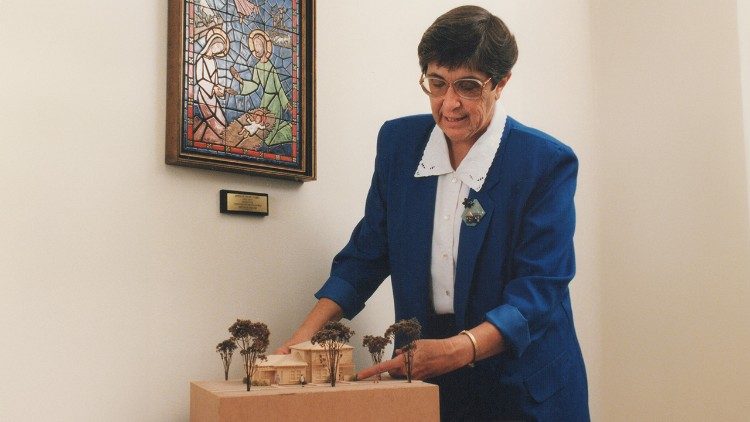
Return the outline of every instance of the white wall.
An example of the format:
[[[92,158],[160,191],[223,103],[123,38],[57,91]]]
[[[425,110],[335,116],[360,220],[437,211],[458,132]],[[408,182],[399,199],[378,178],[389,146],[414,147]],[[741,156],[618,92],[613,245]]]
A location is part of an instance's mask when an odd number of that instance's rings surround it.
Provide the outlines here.
[[[737,0],[738,33],[739,37],[741,74],[743,114],[744,130],[746,170],[748,197],[750,201],[750,1],[746,0]],[[750,203],[747,208],[750,211]],[[750,212],[747,217],[750,219]]]
[[[416,45],[423,31],[438,15],[462,1],[366,2],[320,0],[318,6],[317,83],[318,181],[304,184],[170,166],[163,164],[167,3],[143,0],[39,2],[0,0],[0,36],[4,41],[0,88],[4,106],[0,118],[0,137],[5,147],[0,157],[0,210],[0,313],[5,341],[0,352],[0,420],[110,420],[179,421],[188,418],[188,381],[221,377],[221,363],[212,348],[227,336],[226,329],[236,317],[265,321],[272,330],[272,347],[287,336],[313,303],[312,294],[326,276],[331,256],[342,246],[361,213],[372,166],[377,129],[384,119],[428,110],[427,101],[417,86]],[[578,275],[572,287],[579,331],[589,368],[592,414],[596,417],[603,406],[601,367],[603,359],[600,319],[600,242],[611,240],[597,233],[600,138],[595,137],[589,11],[587,1],[486,1],[477,2],[505,19],[518,38],[522,52],[504,101],[511,115],[555,135],[575,148],[581,160],[578,197]],[[218,190],[225,188],[269,193],[271,214],[264,219],[219,215]],[[388,285],[384,285],[353,325],[359,335],[379,332],[393,320]],[[365,353],[359,351],[358,365],[367,364]]]
[[[750,245],[748,237],[746,163],[744,152],[736,10],[736,1],[686,2],[676,1],[591,2],[596,70],[597,140],[601,143],[599,179],[602,183],[600,204],[602,344],[603,420],[746,420],[750,404],[747,399],[750,371],[750,326],[747,321],[750,298]]]

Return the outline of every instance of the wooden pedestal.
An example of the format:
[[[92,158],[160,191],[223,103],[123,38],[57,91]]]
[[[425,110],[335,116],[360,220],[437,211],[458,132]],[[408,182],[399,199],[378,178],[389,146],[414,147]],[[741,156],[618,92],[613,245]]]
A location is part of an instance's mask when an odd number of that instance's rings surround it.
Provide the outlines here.
[[[333,389],[330,385],[282,386],[253,386],[248,393],[244,384],[240,380],[191,382],[190,401],[190,422],[269,421],[415,421],[439,421],[439,395],[437,386],[417,381],[410,383],[400,380],[384,380],[378,383],[369,380],[356,382],[339,382]]]

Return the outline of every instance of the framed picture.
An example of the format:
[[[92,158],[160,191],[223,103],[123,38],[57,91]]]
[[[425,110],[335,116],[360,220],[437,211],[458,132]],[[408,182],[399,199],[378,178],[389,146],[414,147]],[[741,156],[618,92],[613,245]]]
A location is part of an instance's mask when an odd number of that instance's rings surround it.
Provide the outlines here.
[[[316,178],[315,125],[314,37],[315,0],[169,0],[166,150],[166,163],[306,181]]]

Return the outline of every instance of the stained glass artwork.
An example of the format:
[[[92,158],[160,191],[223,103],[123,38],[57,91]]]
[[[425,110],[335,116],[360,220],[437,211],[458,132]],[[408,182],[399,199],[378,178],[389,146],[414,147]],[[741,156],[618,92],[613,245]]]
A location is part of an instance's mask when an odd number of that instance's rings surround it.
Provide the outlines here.
[[[170,0],[170,70],[176,63],[174,48],[178,43],[171,38],[177,33],[175,21],[179,17],[181,49],[179,56],[180,76],[170,73],[169,78],[180,77],[179,142],[175,143],[174,133],[167,133],[167,163],[180,164],[306,180],[314,179],[315,173],[313,98],[313,1],[306,0]],[[168,131],[176,110],[168,106]],[[176,83],[171,83],[169,101],[175,101]]]

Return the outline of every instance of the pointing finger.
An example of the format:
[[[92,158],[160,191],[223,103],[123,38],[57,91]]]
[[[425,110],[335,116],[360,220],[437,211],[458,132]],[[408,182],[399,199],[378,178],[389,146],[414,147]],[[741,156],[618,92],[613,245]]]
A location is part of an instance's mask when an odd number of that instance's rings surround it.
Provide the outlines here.
[[[357,373],[357,379],[362,380],[381,373],[386,372],[400,368],[404,367],[404,361],[403,356],[397,356],[396,358],[380,363],[365,369]]]

